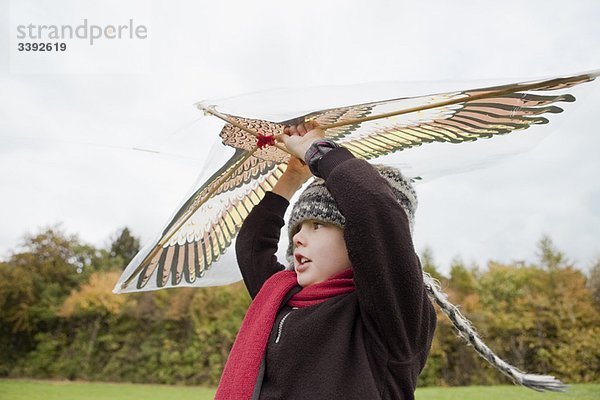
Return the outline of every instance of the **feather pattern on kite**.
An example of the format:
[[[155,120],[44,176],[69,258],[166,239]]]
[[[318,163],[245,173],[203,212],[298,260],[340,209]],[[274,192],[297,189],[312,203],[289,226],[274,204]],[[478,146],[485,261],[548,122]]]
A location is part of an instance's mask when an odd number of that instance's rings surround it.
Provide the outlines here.
[[[456,144],[494,137],[548,122],[545,115],[559,113],[564,110],[557,104],[576,101],[573,95],[555,92],[596,79],[600,71],[536,81],[415,97],[400,98],[327,109],[313,112],[280,122],[253,119],[217,112],[216,106],[199,103],[198,108],[227,121],[220,134],[223,143],[236,149],[232,157],[183,203],[157,239],[141,251],[128,265],[114,290],[118,293],[187,286],[205,286],[230,283],[232,278],[219,280],[219,271],[213,271],[216,278],[206,279],[207,273],[229,248],[248,213],[275,184],[285,170],[289,156],[284,147],[268,139],[282,132],[285,126],[315,120],[326,131],[326,135],[351,151],[356,157],[367,159],[379,157],[427,143],[439,142]]]

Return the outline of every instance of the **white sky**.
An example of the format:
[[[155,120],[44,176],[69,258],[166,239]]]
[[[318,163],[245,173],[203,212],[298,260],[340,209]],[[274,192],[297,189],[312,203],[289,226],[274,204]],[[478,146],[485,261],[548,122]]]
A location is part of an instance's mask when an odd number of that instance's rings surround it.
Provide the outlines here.
[[[192,104],[203,99],[277,88],[351,84],[382,81],[449,81],[535,78],[600,69],[600,3],[596,1],[418,1],[306,1],[300,2],[252,1],[88,2],[0,1],[0,258],[6,258],[26,233],[35,233],[42,227],[61,222],[66,230],[95,245],[105,245],[120,227],[127,226],[145,242],[158,233],[195,180],[220,126],[218,121],[195,121],[201,116]],[[543,233],[551,236],[557,246],[586,270],[600,253],[600,156],[600,142],[595,119],[600,108],[600,84],[594,83],[577,102],[543,128],[551,131],[536,148],[483,169],[439,178],[417,186],[420,199],[415,238],[417,250],[432,247],[437,264],[446,272],[454,256],[484,266],[486,261],[536,260],[536,245]],[[148,27],[148,40],[102,41],[90,47],[85,40],[68,41],[69,51],[62,54],[25,54],[16,52],[16,24],[81,24],[84,18],[99,25],[126,23],[130,18]],[[132,151],[130,147],[151,148],[167,154]]]

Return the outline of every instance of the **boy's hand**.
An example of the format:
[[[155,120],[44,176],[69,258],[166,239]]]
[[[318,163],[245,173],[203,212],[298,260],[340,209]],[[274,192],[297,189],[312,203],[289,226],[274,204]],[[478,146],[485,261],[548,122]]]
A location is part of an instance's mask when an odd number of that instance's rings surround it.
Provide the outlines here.
[[[290,153],[299,159],[303,161],[306,152],[313,142],[317,140],[322,139],[325,137],[324,131],[318,128],[318,124],[314,121],[310,121],[299,125],[286,127],[283,134],[278,136],[278,140],[283,141]]]
[[[300,160],[292,156],[288,162],[286,170],[275,185],[272,191],[277,194],[285,198],[289,201],[297,190],[301,188],[304,183],[312,175],[307,165],[303,164]]]
[[[286,170],[280,179],[285,178],[297,182],[300,186],[309,179],[312,175],[307,165],[302,162],[302,161],[295,157],[290,157],[287,166]]]
[[[314,141],[324,138],[324,131],[318,128],[317,122],[308,122],[299,125],[286,127],[283,134],[276,136],[276,140],[281,141],[285,144],[288,150],[292,155],[289,160],[286,170],[272,190],[275,193],[284,197],[289,201],[297,190],[301,187],[312,174],[307,166],[302,161],[308,149]]]

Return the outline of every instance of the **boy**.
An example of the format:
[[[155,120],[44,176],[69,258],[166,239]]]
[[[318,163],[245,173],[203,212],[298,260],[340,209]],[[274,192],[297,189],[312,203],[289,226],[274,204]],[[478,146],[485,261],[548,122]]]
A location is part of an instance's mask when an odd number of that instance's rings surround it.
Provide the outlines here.
[[[253,299],[228,360],[216,395],[216,399],[413,399],[417,378],[428,356],[436,322],[435,312],[426,292],[421,267],[412,242],[411,231],[417,199],[409,181],[393,168],[376,168],[365,161],[354,158],[349,151],[323,139],[325,134],[310,123],[288,128],[280,139],[297,159],[290,159],[287,169],[276,185],[251,212],[239,233],[236,243],[238,262],[246,285]],[[319,177],[302,194],[293,209],[288,225],[290,241],[288,252],[289,267],[286,272],[275,256],[284,214],[291,198],[309,176],[308,165],[313,174]],[[298,159],[305,159],[308,166],[302,165]]]

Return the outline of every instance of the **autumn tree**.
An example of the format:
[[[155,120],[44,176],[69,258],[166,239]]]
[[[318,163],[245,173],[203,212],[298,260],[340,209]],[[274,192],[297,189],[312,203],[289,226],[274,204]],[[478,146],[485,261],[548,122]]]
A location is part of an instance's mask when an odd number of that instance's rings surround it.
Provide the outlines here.
[[[433,253],[432,248],[427,247],[421,252],[420,259],[423,270],[431,275],[431,276],[439,281],[441,281],[445,279],[443,275],[439,272],[437,266],[435,265]]]
[[[558,250],[550,237],[544,234],[537,245],[538,249],[538,255],[541,267],[550,270],[567,267],[571,265],[570,262],[564,254]]]
[[[590,269],[589,274],[587,285],[592,294],[593,297],[598,307],[600,307],[600,257],[597,257],[593,265]]]
[[[122,269],[129,263],[140,250],[140,243],[138,239],[132,235],[129,229],[125,226],[118,234],[110,246],[110,256],[114,258],[120,257],[122,261]]]

